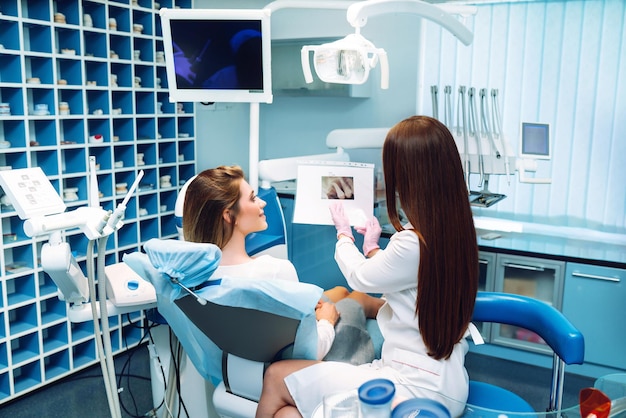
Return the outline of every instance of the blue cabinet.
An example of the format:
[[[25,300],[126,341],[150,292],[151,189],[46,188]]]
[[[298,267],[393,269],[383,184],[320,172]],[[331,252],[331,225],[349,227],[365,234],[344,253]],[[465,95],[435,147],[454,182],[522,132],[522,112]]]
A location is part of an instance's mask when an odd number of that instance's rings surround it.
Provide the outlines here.
[[[563,303],[563,313],[575,326],[581,330],[585,338],[585,362],[613,368],[626,369],[626,270],[616,268],[597,266],[575,263],[567,263]]]
[[[87,204],[88,157],[95,156],[101,206],[109,211],[119,204],[140,170],[144,169],[145,175],[138,192],[128,203],[123,227],[107,241],[106,264],[120,261],[124,253],[136,251],[145,240],[155,237],[176,238],[174,206],[178,190],[196,172],[194,103],[184,103],[185,114],[177,112],[177,104],[168,102],[165,63],[156,59],[155,52],[164,50],[159,16],[154,1],[48,0],[3,0],[0,4],[0,99],[3,111],[0,115],[0,170],[40,166],[70,210]],[[3,236],[0,251],[0,405],[98,361],[92,322],[73,323],[68,320],[66,304],[58,299],[56,286],[42,268],[39,260],[45,237],[27,238],[23,231],[23,222],[6,199],[0,199],[0,230]],[[142,341],[142,329],[135,324],[144,319],[141,312],[111,318],[112,349],[117,353]],[[85,272],[87,240],[78,230],[63,233]],[[191,7],[193,0],[159,0],[162,7]],[[90,141],[90,136],[100,134],[103,142]],[[134,25],[141,25],[142,31],[135,30]]]

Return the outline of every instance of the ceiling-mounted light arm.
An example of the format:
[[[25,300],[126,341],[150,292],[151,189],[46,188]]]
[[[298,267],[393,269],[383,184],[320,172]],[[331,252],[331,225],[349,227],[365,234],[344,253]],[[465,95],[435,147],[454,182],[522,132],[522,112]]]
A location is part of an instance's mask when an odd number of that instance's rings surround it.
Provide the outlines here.
[[[356,3],[354,1],[316,0],[276,0],[264,6],[264,10],[268,10],[272,13],[279,10],[284,9],[302,8],[303,9],[320,9],[337,10],[346,9],[351,5]]]
[[[358,34],[361,27],[365,26],[368,17],[382,14],[397,13],[410,13],[415,14],[432,21],[438,24],[446,29],[458,38],[463,44],[468,45],[473,41],[473,33],[469,30],[458,20],[442,8],[419,0],[368,0],[352,4],[347,10],[347,21],[356,29]]]

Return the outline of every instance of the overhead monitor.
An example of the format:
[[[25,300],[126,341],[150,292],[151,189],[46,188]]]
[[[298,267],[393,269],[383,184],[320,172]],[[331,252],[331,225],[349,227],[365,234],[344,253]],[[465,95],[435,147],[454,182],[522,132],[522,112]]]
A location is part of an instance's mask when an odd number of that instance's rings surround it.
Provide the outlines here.
[[[522,131],[520,145],[520,158],[539,159],[551,159],[550,133],[549,125],[540,123],[530,123],[522,122]]]
[[[174,9],[162,8],[160,12],[163,32],[164,50],[170,102],[233,102],[272,103],[271,68],[271,43],[269,11],[244,9]]]

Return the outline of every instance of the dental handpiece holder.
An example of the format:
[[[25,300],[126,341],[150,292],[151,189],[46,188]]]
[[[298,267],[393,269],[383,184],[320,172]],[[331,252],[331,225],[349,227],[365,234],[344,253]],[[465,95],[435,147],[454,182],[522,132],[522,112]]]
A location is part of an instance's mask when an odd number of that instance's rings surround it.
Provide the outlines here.
[[[42,268],[51,278],[58,287],[59,299],[66,301],[73,307],[77,307],[89,301],[90,295],[88,281],[75,258],[68,243],[64,241],[61,232],[68,229],[79,228],[91,241],[110,234],[121,227],[123,223],[119,221],[112,227],[107,225],[107,220],[110,220],[110,213],[101,208],[91,207],[82,207],[73,211],[45,216],[37,216],[24,221],[24,231],[27,236],[32,237],[49,234],[49,241],[41,247],[41,262]]]
[[[62,240],[60,232],[58,231],[51,234],[49,242],[43,245],[41,251],[41,262],[43,270],[50,276],[58,288],[58,296],[60,300],[64,300],[72,305],[81,305],[89,301],[89,292],[88,279],[83,273],[70,249],[70,245]]]

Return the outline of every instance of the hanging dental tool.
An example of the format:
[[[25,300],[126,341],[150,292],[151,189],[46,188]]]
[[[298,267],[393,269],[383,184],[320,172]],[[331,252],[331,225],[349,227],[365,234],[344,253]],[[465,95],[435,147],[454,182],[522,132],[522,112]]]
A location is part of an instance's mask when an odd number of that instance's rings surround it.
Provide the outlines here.
[[[493,124],[493,131],[495,135],[496,133],[502,147],[505,166],[506,177],[508,185],[510,185],[510,163],[506,145],[503,133],[498,100],[498,89],[491,89],[492,103],[492,112],[493,116],[492,120]]]
[[[466,87],[461,85],[458,90],[459,94],[459,99],[457,103],[457,131],[462,130],[464,148],[463,151],[464,169],[466,182],[469,192],[470,188],[469,180],[470,170],[469,147],[469,142],[468,138],[469,134],[468,129],[468,123],[466,103],[465,97]],[[458,121],[460,117],[462,117],[462,121]]]
[[[480,135],[480,131],[477,125],[477,116],[476,105],[475,88],[471,87],[468,90],[469,133],[476,140],[478,159],[478,166],[480,178],[479,185],[482,189],[485,180],[484,163],[482,147],[482,139]]]
[[[439,119],[438,108],[439,110],[438,99],[438,87],[434,84],[431,88],[432,109],[432,114],[434,119]]]
[[[451,130],[453,125],[452,110],[452,98],[451,93],[453,88],[447,84],[444,88],[444,124]]]
[[[467,156],[467,145],[462,145],[464,140],[462,129],[462,125],[460,124],[457,107],[457,112],[456,127],[455,124],[453,114],[453,105],[452,86],[446,85],[444,88],[444,123],[447,127],[452,135],[460,155],[464,155]],[[468,164],[464,169],[464,174],[469,193],[469,183],[468,181],[469,177]]]
[[[488,139],[491,146],[495,154],[497,159],[501,159],[501,155],[493,136],[491,127],[489,122],[487,93],[485,87],[479,91],[481,102],[481,122],[483,131],[485,135]]]

